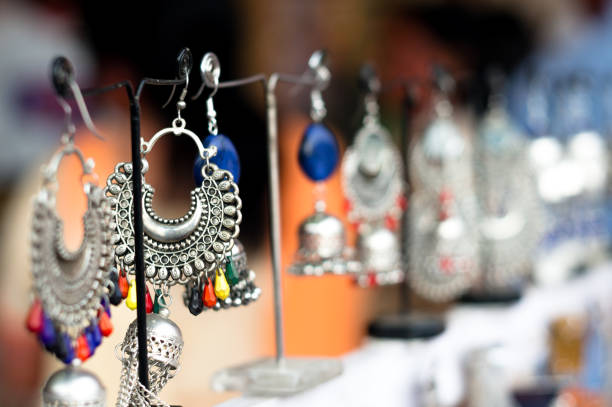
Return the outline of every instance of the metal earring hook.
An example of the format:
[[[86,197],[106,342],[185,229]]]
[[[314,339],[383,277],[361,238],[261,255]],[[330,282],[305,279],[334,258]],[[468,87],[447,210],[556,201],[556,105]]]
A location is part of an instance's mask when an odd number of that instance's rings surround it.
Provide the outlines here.
[[[178,79],[185,79],[185,87],[179,98],[180,101],[184,101],[185,97],[186,97],[189,80],[189,75],[191,71],[192,65],[192,56],[191,52],[189,48],[183,48],[179,54],[177,58],[178,70]],[[172,100],[176,90],[176,85],[173,85],[171,92],[166,102],[162,105],[162,109],[166,107]]]
[[[311,56],[308,62],[309,72],[312,76],[315,82],[315,83],[311,91],[311,117],[313,121],[318,122],[323,120],[327,113],[324,101],[322,97],[322,91],[328,87],[331,76],[331,74],[326,64],[326,52],[323,50],[316,50]]]
[[[79,87],[75,80],[69,81],[69,84],[71,89],[81,116],[87,128],[91,131],[94,136],[103,141],[105,140],[99,133],[96,128],[91,118],[89,113],[85,102]]]
[[[210,52],[205,54],[201,61],[200,68],[201,75],[203,82],[202,91],[204,87],[208,87],[212,89],[211,93],[208,96],[206,102],[209,134],[218,135],[218,127],[216,117],[216,113],[213,102],[213,97],[217,92],[219,87],[220,71],[220,63],[217,56],[214,53]]]

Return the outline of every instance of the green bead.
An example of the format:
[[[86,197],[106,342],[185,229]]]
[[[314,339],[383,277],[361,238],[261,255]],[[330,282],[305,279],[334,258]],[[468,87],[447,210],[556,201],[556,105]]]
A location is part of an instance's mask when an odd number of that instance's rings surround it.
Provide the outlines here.
[[[232,260],[231,257],[227,257],[226,262],[226,270],[225,274],[226,278],[230,284],[232,286],[238,283],[239,279],[240,279],[238,273]]]
[[[154,313],[158,314],[160,310],[163,307],[160,305],[160,301],[161,295],[162,293],[160,289],[155,289],[155,298],[153,310]]]

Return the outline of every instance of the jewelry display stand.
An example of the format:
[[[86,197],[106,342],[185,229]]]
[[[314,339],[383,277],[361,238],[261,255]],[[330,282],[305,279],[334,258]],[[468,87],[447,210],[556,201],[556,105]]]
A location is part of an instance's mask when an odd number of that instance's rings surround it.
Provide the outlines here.
[[[434,337],[445,331],[445,323],[441,318],[435,315],[417,312],[411,309],[411,288],[406,277],[404,284],[400,284],[402,313],[381,316],[368,325],[368,335],[375,338],[388,339],[425,339]],[[415,82],[408,80],[403,80],[389,84],[393,86],[401,86],[403,91],[401,138],[401,155],[403,159],[404,182],[408,183],[409,175],[409,166],[407,160],[407,154],[409,146],[409,136],[411,119],[416,100]],[[406,267],[409,263],[407,246],[409,238],[407,211],[404,211],[401,219],[400,228],[402,263]],[[366,87],[372,79],[362,77],[362,81]]]
[[[260,75],[242,80],[218,83],[218,88],[237,86],[259,81],[264,85],[266,100],[267,122],[267,142],[269,162],[269,209],[271,249],[273,281],[276,356],[225,369],[214,374],[211,383],[214,390],[221,391],[239,391],[249,395],[273,397],[278,396],[286,396],[304,391],[329,380],[341,374],[342,366],[340,360],[320,358],[289,358],[285,356],[284,345],[282,311],[280,206],[278,143],[278,123],[276,97],[276,85],[281,82],[311,87],[317,85],[318,77],[298,76],[275,73],[266,80],[264,76]],[[316,51],[310,59],[309,65],[314,68],[322,63],[324,55],[321,51]],[[212,85],[206,80],[211,74],[203,71],[202,74],[208,86]]]
[[[140,126],[141,122],[140,97],[145,85],[168,86],[173,86],[172,96],[175,86],[185,84],[192,67],[192,56],[189,48],[184,48],[180,52],[177,60],[178,64],[178,79],[168,80],[145,78],[140,81],[136,91],[130,81],[123,81],[105,87],[89,89],[82,91],[84,96],[90,96],[102,94],[118,89],[125,88],[128,97],[130,109],[131,147],[131,155],[133,166],[133,179],[132,192],[135,202],[142,202],[142,175]],[[146,285],[144,265],[143,232],[143,209],[141,205],[134,205],[134,235],[136,291],[137,301],[138,370],[139,381],[145,388],[149,388],[146,324]],[[70,62],[64,57],[59,57],[54,60],[52,68],[52,82],[57,93],[65,97],[70,97],[69,86],[74,74],[73,68]]]

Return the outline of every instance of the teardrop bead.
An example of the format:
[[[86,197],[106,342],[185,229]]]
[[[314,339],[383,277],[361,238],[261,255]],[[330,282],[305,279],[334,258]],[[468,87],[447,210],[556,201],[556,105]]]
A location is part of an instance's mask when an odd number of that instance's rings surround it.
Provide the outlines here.
[[[161,296],[162,293],[160,289],[155,289],[155,298],[153,308],[153,313],[154,313],[158,314],[161,308],[160,304],[160,300]]]
[[[26,319],[26,326],[29,331],[37,334],[41,332],[43,325],[43,312],[41,303],[39,299],[35,299],[31,306]]]
[[[60,350],[56,354],[59,359],[66,364],[70,364],[73,360],[75,356],[75,352],[70,338],[66,332],[61,335],[61,340],[62,344],[60,346]]]
[[[98,324],[96,323],[95,323],[90,326],[91,334],[93,341],[94,346],[97,347],[102,343],[102,334]]]
[[[208,278],[205,285],[203,295],[203,302],[206,307],[210,308],[214,307],[217,302],[217,297],[215,296],[215,292],[213,286],[213,284],[210,278]]]
[[[89,357],[91,357],[95,352],[96,348],[95,341],[91,327],[87,327],[84,332],[84,335],[86,339],[87,345],[89,349],[90,352]]]
[[[302,139],[298,155],[298,160],[301,167],[305,174],[313,181],[322,181],[330,177],[337,165],[339,160],[339,147],[336,139],[332,132],[323,124],[315,122],[309,125],[305,131]]]
[[[112,269],[110,278],[113,283],[113,290],[109,296],[109,300],[111,304],[116,306],[120,304],[123,298],[119,283],[119,274],[116,269]]]
[[[215,294],[217,298],[221,300],[225,300],[229,296],[230,292],[230,288],[223,272],[221,269],[217,269],[216,273],[214,289]]]
[[[84,362],[85,361],[89,358],[91,354],[87,341],[85,334],[83,334],[77,338],[76,352],[76,356],[82,361]]]
[[[133,310],[137,308],[136,284],[136,283],[135,279],[134,279],[129,283],[129,288],[126,299],[126,304],[129,309]]]
[[[111,313],[109,304],[105,296],[101,300],[101,305],[105,313],[106,312],[110,317],[111,315]]]
[[[128,295],[129,288],[129,284],[127,278],[126,272],[122,270],[120,273],[119,278],[118,284],[121,292],[122,298],[124,298],[125,299]]]
[[[109,315],[104,312],[100,314],[100,317],[98,323],[98,325],[103,336],[108,337],[113,331],[113,327],[112,322],[109,316]]]
[[[146,313],[150,313],[153,312],[153,304],[151,296],[149,290],[148,286],[146,286],[145,301],[146,299]]]
[[[231,257],[227,257],[226,262],[226,273],[225,271],[226,278],[231,286],[233,286],[239,282],[240,278],[235,266]]]
[[[53,323],[49,317],[43,312],[42,323],[42,327],[39,333],[39,338],[45,347],[49,348],[53,345],[56,339],[56,334],[55,329]]]
[[[203,304],[201,292],[199,286],[194,286],[191,291],[190,299],[188,308],[191,314],[195,316],[199,315],[203,310]]]
[[[222,134],[214,135],[211,134],[204,140],[203,145],[207,148],[213,146],[217,147],[217,152],[215,156],[209,159],[210,162],[215,164],[220,168],[228,171],[234,176],[234,182],[238,183],[241,173],[241,169],[240,160],[236,148],[230,139],[226,136]],[[194,168],[194,179],[197,186],[201,186],[203,181],[202,168],[205,164],[205,160],[198,156],[195,161]]]

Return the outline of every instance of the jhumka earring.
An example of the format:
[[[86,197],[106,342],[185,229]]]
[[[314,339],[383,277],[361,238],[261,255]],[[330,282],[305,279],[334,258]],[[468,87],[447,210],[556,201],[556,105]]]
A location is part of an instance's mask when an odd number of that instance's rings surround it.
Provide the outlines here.
[[[65,89],[55,83],[59,102],[66,115],[67,128],[62,137],[62,146],[43,169],[43,187],[35,197],[32,226],[31,251],[34,301],[27,317],[27,329],[36,334],[46,349],[67,365],[49,378],[43,389],[43,406],[48,407],[100,407],[105,405],[105,389],[96,376],[76,366],[90,357],[101,343],[103,337],[111,334],[113,327],[111,323],[108,294],[115,289],[111,280],[112,254],[110,240],[110,204],[101,188],[97,186],[93,160],[85,158],[82,152],[74,143],[75,127],[71,118],[72,109],[65,99],[69,86],[86,125],[97,136],[78,86],[74,80],[72,67],[67,59],[59,57],[54,62],[53,69],[61,69],[69,74]],[[56,211],[57,172],[63,158],[71,155],[77,156],[83,170],[82,180],[87,200],[87,209],[83,217],[84,236],[78,250],[72,251],[65,247],[63,224]]]
[[[299,275],[321,275],[325,273],[343,274],[356,271],[359,267],[359,263],[352,260],[352,251],[346,247],[346,239],[344,226],[339,219],[325,212],[325,202],[318,197],[315,206],[315,213],[304,220],[299,227],[299,248],[293,264],[289,267],[289,272]],[[330,73],[324,62],[325,58],[324,52],[315,52],[309,60],[309,67],[315,82],[311,92],[311,111],[310,115],[313,122],[308,126],[304,133],[299,150],[298,159],[301,168],[307,177],[313,181],[321,183],[330,177],[336,168],[339,160],[339,147],[335,136],[322,122],[327,112],[321,92],[329,85]],[[322,188],[322,184],[318,184],[316,189]]]
[[[363,125],[356,134],[354,142],[345,152],[342,163],[342,177],[349,220],[358,230],[357,253],[363,269],[357,277],[357,282],[363,286],[400,283],[403,279],[400,248],[397,231],[402,213],[406,206],[402,176],[402,165],[400,153],[393,143],[389,132],[381,125],[377,97],[380,90],[380,82],[371,66],[367,65],[362,68],[362,78],[366,84],[367,92],[364,98],[365,114]]]

